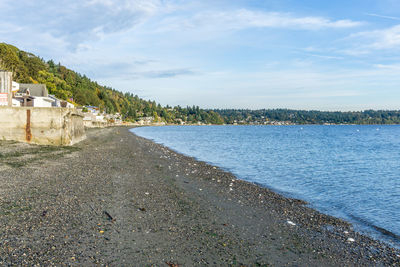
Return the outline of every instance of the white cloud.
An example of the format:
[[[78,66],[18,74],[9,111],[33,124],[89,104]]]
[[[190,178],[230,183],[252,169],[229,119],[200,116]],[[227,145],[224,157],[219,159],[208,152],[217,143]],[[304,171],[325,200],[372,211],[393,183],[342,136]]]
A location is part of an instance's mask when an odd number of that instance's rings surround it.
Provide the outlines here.
[[[162,22],[166,26],[160,27],[165,30],[191,29],[202,28],[207,28],[211,30],[239,30],[247,28],[278,28],[291,29],[316,30],[330,28],[334,29],[358,27],[364,24],[363,22],[348,20],[331,20],[326,18],[314,16],[296,16],[290,13],[253,11],[248,9],[238,9],[240,10],[222,11],[214,11],[200,12],[190,17],[176,17],[168,18]]]
[[[382,18],[387,19],[400,21],[400,17],[387,16],[383,15],[368,13],[365,15],[369,16]]]
[[[133,1],[129,0],[89,0],[85,2],[87,7],[94,6],[103,6],[109,8],[111,12],[119,12],[129,10],[135,12],[142,12],[145,14],[150,15],[155,13],[161,9],[164,5],[163,1],[157,0],[137,0]]]
[[[166,12],[169,6],[168,1],[156,0],[137,0],[133,1],[127,0],[88,0],[78,1],[62,0],[50,3],[44,0],[32,1],[24,0],[16,2],[9,0],[2,0],[4,6],[0,10],[1,21],[21,25],[26,33],[28,34],[33,32],[37,34],[46,33],[51,35],[55,38],[61,39],[67,43],[70,50],[75,50],[83,43],[90,41],[101,39],[106,35],[131,29],[145,21],[156,14]],[[24,14],[20,16],[15,16],[15,14]]]
[[[283,28],[306,29],[310,29],[312,30],[326,28],[346,28],[357,27],[363,24],[360,22],[348,20],[339,20],[333,21],[326,18],[320,17],[309,16],[305,17],[298,17],[288,13],[270,12],[257,12],[246,10],[241,10],[237,11],[232,14],[225,14],[231,18],[231,19],[239,21],[240,24],[244,26]]]
[[[372,38],[376,40],[370,46],[376,49],[390,49],[395,48],[399,49],[400,47],[400,25],[397,25],[393,27],[388,29],[380,30],[369,32],[362,33],[361,36],[364,36],[368,38]]]
[[[347,39],[353,44],[352,47],[348,48],[342,50],[343,53],[356,56],[369,54],[373,52],[382,51],[400,51],[400,25],[395,25],[395,26],[388,28],[370,31],[365,31],[350,35]]]
[[[400,64],[377,64],[373,65],[373,66],[379,69],[388,70],[388,71],[392,70],[397,72],[398,71],[400,70]]]
[[[15,33],[19,32],[23,30],[23,27],[18,25],[12,24],[14,23],[4,22],[0,22],[0,34],[8,34]]]

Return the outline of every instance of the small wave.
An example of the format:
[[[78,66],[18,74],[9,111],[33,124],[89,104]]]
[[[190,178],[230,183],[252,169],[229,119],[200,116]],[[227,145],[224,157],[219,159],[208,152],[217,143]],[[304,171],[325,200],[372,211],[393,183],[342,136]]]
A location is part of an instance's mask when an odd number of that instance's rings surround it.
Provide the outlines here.
[[[378,226],[364,219],[354,215],[349,215],[350,218],[361,223],[366,226],[373,229],[386,237],[391,240],[395,242],[399,245],[400,245],[400,235],[399,235],[388,230]]]

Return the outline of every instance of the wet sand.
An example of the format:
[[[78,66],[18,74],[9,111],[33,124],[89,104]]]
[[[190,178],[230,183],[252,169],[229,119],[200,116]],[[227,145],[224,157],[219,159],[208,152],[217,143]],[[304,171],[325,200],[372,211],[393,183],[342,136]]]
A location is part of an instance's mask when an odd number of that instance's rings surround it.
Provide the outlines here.
[[[321,214],[305,206],[303,201],[287,198],[254,184],[239,180],[233,175],[218,168],[176,153],[167,148],[131,134],[128,128],[107,128],[88,131],[88,139],[70,148],[55,148],[0,141],[0,265],[65,265],[88,266],[97,265],[120,266],[307,266],[400,266],[400,252],[386,245],[354,232],[347,222]]]

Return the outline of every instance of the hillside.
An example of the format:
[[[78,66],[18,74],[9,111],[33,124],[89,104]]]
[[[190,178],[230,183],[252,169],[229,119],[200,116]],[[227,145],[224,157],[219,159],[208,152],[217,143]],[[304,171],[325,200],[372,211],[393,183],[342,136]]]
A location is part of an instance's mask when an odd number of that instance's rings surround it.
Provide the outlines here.
[[[155,120],[162,121],[169,123],[174,123],[180,120],[191,123],[204,122],[202,123],[222,124],[223,120],[218,114],[212,111],[199,110],[199,107],[192,107],[182,108],[178,106],[174,108],[162,106],[153,101],[141,99],[136,95],[129,93],[123,93],[109,87],[101,85],[87,77],[65,67],[60,64],[56,64],[51,60],[47,62],[31,53],[20,50],[14,46],[0,42],[0,69],[11,71],[15,74],[13,78],[16,82],[23,83],[39,83],[46,84],[50,94],[54,95],[60,99],[73,101],[76,105],[92,105],[97,106],[109,113],[120,113],[125,120],[133,121],[140,117],[154,116]]]

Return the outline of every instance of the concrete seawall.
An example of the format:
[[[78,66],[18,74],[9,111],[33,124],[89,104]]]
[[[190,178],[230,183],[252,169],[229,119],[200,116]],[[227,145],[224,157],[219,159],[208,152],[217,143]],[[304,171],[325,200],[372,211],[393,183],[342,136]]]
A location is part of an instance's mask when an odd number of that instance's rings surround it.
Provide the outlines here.
[[[21,107],[0,107],[0,138],[4,140],[10,140],[26,142],[44,145],[72,145],[86,138],[82,115],[73,109],[65,108],[43,108]]]

